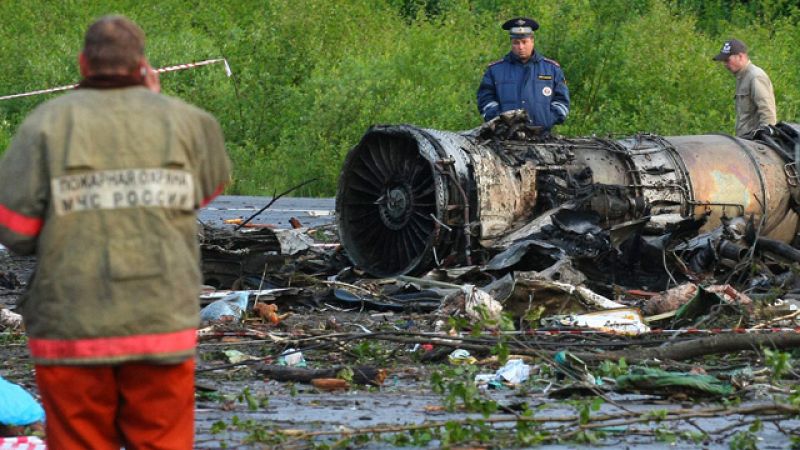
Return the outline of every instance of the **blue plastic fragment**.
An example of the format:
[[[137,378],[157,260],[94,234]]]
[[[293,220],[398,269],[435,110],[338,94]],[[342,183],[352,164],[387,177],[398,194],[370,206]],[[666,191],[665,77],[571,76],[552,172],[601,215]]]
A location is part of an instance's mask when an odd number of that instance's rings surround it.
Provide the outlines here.
[[[209,304],[200,311],[200,317],[202,322],[214,322],[224,320],[229,320],[233,322],[238,322],[242,317],[248,306],[249,293],[246,291],[237,291],[226,296]]]
[[[45,415],[44,411],[40,404],[23,388],[0,377],[0,424],[12,426],[23,426],[38,422],[44,421]]]

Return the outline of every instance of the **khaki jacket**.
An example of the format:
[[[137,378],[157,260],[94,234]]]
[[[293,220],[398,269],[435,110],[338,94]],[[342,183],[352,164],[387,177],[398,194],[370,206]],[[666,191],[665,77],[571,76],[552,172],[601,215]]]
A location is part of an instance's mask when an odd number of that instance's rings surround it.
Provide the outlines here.
[[[736,118],[735,132],[736,136],[741,137],[764,125],[775,125],[777,121],[776,107],[772,84],[767,74],[751,62],[736,74],[736,87],[735,96]]]
[[[219,193],[231,174],[219,124],[210,114],[180,101],[137,86],[112,89],[80,89],[41,105],[24,121],[0,162],[0,241],[17,254],[36,254],[38,267],[20,306],[26,325],[32,357],[38,364],[92,364],[142,360],[177,362],[194,354],[198,316],[198,295],[201,279],[195,211]]]

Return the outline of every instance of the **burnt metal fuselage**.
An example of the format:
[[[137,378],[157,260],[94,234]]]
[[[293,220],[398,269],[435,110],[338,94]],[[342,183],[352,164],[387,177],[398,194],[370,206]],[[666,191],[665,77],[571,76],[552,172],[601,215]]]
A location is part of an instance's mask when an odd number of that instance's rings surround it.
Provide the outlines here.
[[[705,135],[666,137],[644,134],[618,140],[595,138],[503,138],[486,132],[485,127],[460,134],[405,125],[372,127],[347,156],[341,174],[336,202],[340,239],[353,263],[378,277],[422,272],[438,265],[485,263],[486,249],[504,245],[524,235],[548,217],[548,212],[568,204],[598,213],[605,227],[644,218],[651,233],[657,234],[669,224],[689,219],[705,220],[702,231],[717,227],[723,217],[752,216],[760,223],[760,234],[789,243],[797,232],[798,216],[794,209],[799,195],[794,155],[800,145],[800,126],[780,123],[778,138],[755,142],[724,135]]]

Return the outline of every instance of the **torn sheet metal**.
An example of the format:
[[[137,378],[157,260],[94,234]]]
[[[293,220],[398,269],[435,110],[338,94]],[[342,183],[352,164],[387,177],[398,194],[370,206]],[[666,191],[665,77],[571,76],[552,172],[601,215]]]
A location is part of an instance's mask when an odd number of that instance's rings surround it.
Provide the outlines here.
[[[515,271],[515,277],[519,279],[536,280],[546,280],[564,283],[572,285],[584,285],[587,280],[586,276],[574,266],[571,259],[567,258],[563,258],[544,270],[538,271]]]
[[[626,305],[608,299],[583,286],[575,286],[567,283],[545,280],[515,278],[509,274],[482,288],[500,303],[505,311],[516,319],[527,317],[531,314],[535,316],[542,317],[600,310],[606,310],[626,307]]]
[[[529,240],[520,241],[512,245],[506,250],[498,254],[486,264],[486,270],[494,271],[506,269],[525,270],[525,271],[536,270],[544,270],[553,265],[563,258],[566,254],[561,248],[541,240],[535,239],[527,239]]]
[[[732,308],[741,314],[746,315],[752,314],[755,306],[752,300],[746,295],[738,291],[729,285],[715,285],[704,287],[700,286],[692,299],[681,306],[676,312],[675,317],[677,321],[693,323],[697,323],[698,320],[712,312],[716,305],[724,305]]]
[[[479,191],[477,197],[479,202],[478,206],[480,229],[480,239],[496,239],[505,234],[514,222],[528,217],[535,206],[536,198],[536,166],[531,160],[518,167],[510,166],[503,161],[498,154],[486,147],[476,146],[471,156],[476,163],[474,176],[476,185]]]
[[[493,297],[491,291],[480,289],[470,284],[466,284],[451,292],[442,300],[439,310],[440,315],[449,316],[453,316],[466,314],[471,319],[476,322],[489,321],[499,322],[504,309],[502,304]]]
[[[286,255],[295,255],[301,252],[315,248],[315,243],[313,239],[302,231],[298,229],[279,229],[274,231],[275,235],[280,245],[281,254]]]
[[[286,263],[286,256],[281,254],[281,245],[273,230],[265,228],[242,232],[204,227],[200,240],[200,244],[204,284],[220,289],[230,289],[236,281],[245,276],[252,275],[260,276],[267,270],[271,269],[276,271]]]

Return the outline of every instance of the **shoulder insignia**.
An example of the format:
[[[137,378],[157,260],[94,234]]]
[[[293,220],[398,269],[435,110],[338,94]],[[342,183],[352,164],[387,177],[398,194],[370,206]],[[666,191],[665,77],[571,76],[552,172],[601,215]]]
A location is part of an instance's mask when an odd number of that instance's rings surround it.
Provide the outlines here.
[[[546,57],[542,57],[542,59],[553,64],[554,65],[560,68],[561,67],[559,63],[555,60]]]
[[[494,61],[488,64],[487,67],[490,67],[500,63],[504,61],[504,59],[501,59]]]

